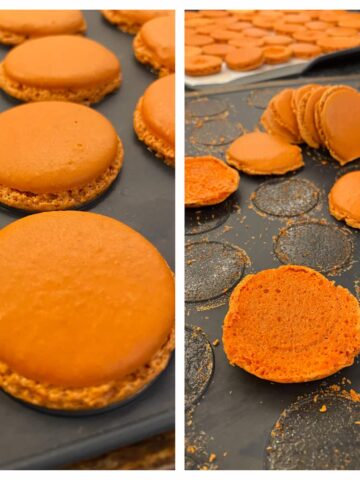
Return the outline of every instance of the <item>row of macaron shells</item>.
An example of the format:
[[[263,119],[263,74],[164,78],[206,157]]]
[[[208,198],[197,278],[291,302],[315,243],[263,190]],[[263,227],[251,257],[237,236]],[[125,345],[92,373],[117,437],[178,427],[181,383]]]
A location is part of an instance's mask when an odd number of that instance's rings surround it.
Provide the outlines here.
[[[5,43],[22,43],[9,51],[0,66],[0,85],[7,94],[26,102],[38,102],[8,110],[1,115],[3,147],[11,140],[10,129],[14,129],[18,140],[30,130],[23,127],[30,123],[34,132],[37,126],[41,130],[44,121],[48,126],[53,122],[53,134],[57,137],[60,129],[70,136],[62,142],[71,146],[74,141],[82,151],[75,161],[68,165],[60,164],[53,168],[44,160],[43,165],[25,165],[27,172],[32,178],[24,183],[22,171],[17,175],[6,160],[7,156],[3,155],[1,182],[6,192],[2,196],[7,205],[27,210],[47,210],[76,207],[93,199],[106,190],[115,179],[121,168],[124,154],[122,144],[111,124],[99,113],[79,104],[99,102],[106,94],[113,92],[122,84],[121,63],[112,52],[94,40],[73,34],[86,31],[86,24],[81,13],[61,11],[7,12],[0,16],[0,29]],[[156,130],[156,121],[144,115],[141,106],[147,102],[151,105],[160,92],[168,91],[174,97],[174,79],[158,79],[145,91],[145,100],[140,99],[135,114],[134,128],[140,139],[168,163],[173,165],[174,155],[174,134],[165,136],[168,132],[165,125],[164,132]],[[79,126],[71,132],[66,125],[69,121],[76,123],[79,116],[88,130],[92,125],[98,134],[90,136]],[[101,152],[95,148],[103,141],[107,148]],[[156,18],[147,23],[167,18],[153,14]],[[71,156],[71,151],[65,152],[64,158]],[[42,172],[41,186],[36,178],[40,177]],[[36,135],[32,135],[32,142],[36,142]],[[69,180],[62,182],[61,175]],[[60,20],[66,23],[60,28]],[[68,22],[72,28],[70,36]],[[18,150],[12,148],[14,156]],[[150,42],[149,51],[154,46]],[[66,175],[71,168],[71,176]],[[142,63],[149,63],[148,58]],[[25,35],[19,36],[21,30]],[[17,36],[9,35],[16,32]]]
[[[113,182],[122,166],[123,156],[122,143],[110,122],[98,112],[81,104],[98,102],[121,85],[121,65],[113,53],[95,41],[72,34],[85,32],[86,26],[80,11],[76,13],[82,27],[71,32],[61,30],[51,31],[45,26],[53,25],[65,12],[8,12],[4,15],[27,27],[23,35],[14,34],[0,24],[5,44],[22,43],[7,54],[2,65],[1,86],[11,96],[30,103],[9,109],[0,115],[2,147],[6,144],[9,152],[17,151],[20,163],[15,162],[11,171],[11,156],[8,168],[0,168],[0,175],[7,175],[10,181],[22,179],[24,186],[37,185],[36,192],[1,186],[3,199],[11,199],[11,206],[31,210],[59,210],[84,204],[84,190],[97,196]],[[172,329],[173,276],[166,262],[151,244],[131,228],[108,217],[82,212],[67,211],[26,216],[2,229],[2,246],[16,248],[10,236],[23,235],[29,239],[21,255],[9,255],[8,258],[18,258],[18,266],[25,260],[18,282],[27,284],[30,299],[41,294],[42,271],[49,281],[53,266],[58,277],[61,264],[67,279],[67,287],[81,298],[84,293],[71,286],[71,281],[85,272],[74,273],[68,262],[56,260],[56,252],[65,259],[78,239],[82,237],[77,256],[81,263],[96,243],[87,240],[94,236],[94,232],[107,238],[101,251],[90,255],[92,265],[88,264],[89,271],[103,273],[102,263],[108,257],[126,258],[121,250],[134,242],[139,242],[134,251],[135,257],[143,247],[147,252],[139,257],[155,260],[160,263],[150,271],[157,271],[160,264],[168,278],[164,290],[170,291],[168,320]],[[73,384],[72,388],[63,388],[63,384],[71,384],[68,379],[59,383],[45,382],[34,362],[18,361],[18,348],[10,349],[10,357],[16,362],[24,364],[17,370],[11,362],[1,358],[1,386],[12,395],[28,402],[52,409],[94,409],[123,400],[142,389],[166,367],[174,347],[171,331],[165,344],[155,355],[155,369],[152,368],[152,358],[145,358],[147,374],[138,375],[136,371],[117,381],[116,390],[112,381],[95,388]],[[50,288],[48,294],[50,298],[46,317],[49,328],[40,329],[38,312],[34,309],[31,322],[35,329],[52,333],[51,300],[57,291]],[[40,345],[51,344],[43,336],[35,335],[31,356],[41,358],[44,352]],[[40,268],[41,261],[33,261],[39,269],[38,275],[29,266],[28,259],[40,253],[42,260],[50,259],[47,267]],[[118,262],[111,281],[113,289],[116,275],[123,282],[122,266]],[[40,292],[26,278],[26,273],[36,275]],[[73,352],[74,330],[67,335],[66,342]],[[106,349],[106,342],[99,341],[99,331],[90,340]],[[88,373],[92,368],[84,350],[83,366]],[[67,222],[68,227],[52,241],[48,239],[55,230],[59,233]],[[130,261],[136,279],[140,275],[134,258]],[[93,291],[88,300],[96,297],[96,291],[84,280],[88,292]],[[129,239],[122,242],[110,240],[120,235],[129,235]],[[115,333],[121,335],[124,346],[126,333],[117,325]],[[48,374],[54,366],[51,358],[47,356]],[[27,171],[21,171],[22,159],[28,160]],[[69,375],[77,369],[62,368],[64,375]],[[64,192],[70,194],[72,202],[64,203]],[[26,148],[29,140],[34,145],[38,139],[38,148]],[[35,234],[27,237],[26,228],[35,229]],[[31,198],[31,203],[17,204],[25,198]],[[63,361],[71,361],[71,355],[63,354]],[[63,155],[56,150],[58,146],[68,151]],[[32,26],[37,30],[36,39],[32,39]],[[156,325],[153,325],[153,340],[157,338]],[[89,327],[90,315],[82,315]],[[27,305],[27,297],[23,289],[23,304]],[[73,182],[77,180],[82,182],[78,190]],[[56,250],[50,254],[44,253],[48,247]],[[106,306],[102,312],[111,322],[112,315],[105,314]],[[45,33],[40,35],[39,24],[43,25]],[[132,310],[127,306],[124,313],[132,315]],[[59,181],[63,181],[62,192],[58,191]],[[8,157],[0,154],[0,161],[6,161]],[[95,325],[99,324],[95,307]],[[11,269],[14,263],[8,261],[7,266]],[[52,350],[58,353],[58,348],[53,344]],[[35,375],[31,376],[31,368],[35,368]],[[22,78],[14,78],[14,71]],[[17,297],[15,305],[21,309]],[[19,317],[26,322],[26,314]],[[103,277],[102,288],[107,288]],[[121,308],[115,314],[122,316]],[[90,182],[84,185],[85,176]],[[56,191],[42,190],[51,187]],[[107,387],[113,392],[109,397]],[[163,79],[154,81],[150,87]],[[103,333],[108,329],[100,327]],[[116,361],[119,365],[118,352]]]
[[[222,61],[226,62],[229,69],[244,71],[256,69],[265,63],[270,64],[278,64],[288,62],[293,58],[308,59],[318,56],[324,53],[360,46],[360,14],[341,11],[302,11],[298,12],[274,11],[201,11],[186,13],[185,36],[186,74],[195,76],[218,73],[222,67]]]

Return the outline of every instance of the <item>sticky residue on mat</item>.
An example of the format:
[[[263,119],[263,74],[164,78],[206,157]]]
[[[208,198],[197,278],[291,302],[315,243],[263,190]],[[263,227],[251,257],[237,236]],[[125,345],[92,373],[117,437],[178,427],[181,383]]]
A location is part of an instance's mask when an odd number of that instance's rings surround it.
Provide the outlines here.
[[[217,457],[212,448],[215,439],[202,430],[198,430],[193,420],[194,410],[193,408],[186,412],[185,420],[186,424],[185,447],[185,470],[214,470],[218,469],[217,462],[216,464]]]
[[[228,120],[224,119],[216,119],[205,122],[197,128],[194,129],[191,136],[190,141],[197,144],[208,146],[219,146],[228,145],[238,137],[240,133],[238,126]]]
[[[199,208],[197,209],[187,208],[185,212],[185,231],[186,235],[194,235],[210,231],[224,224],[230,215],[232,198],[228,198],[228,199],[217,205]]]
[[[256,89],[250,92],[247,98],[247,103],[249,107],[254,107],[258,109],[265,109],[268,105],[270,101],[281,89],[279,88],[267,89]]]
[[[202,329],[198,327],[187,325],[185,329],[185,407],[188,409],[197,402],[204,393],[209,383],[213,373],[214,367],[214,354],[210,343]]]
[[[195,409],[205,392],[213,375],[215,358],[212,347],[205,333],[201,328],[194,326],[186,325],[185,330],[185,420],[186,435],[185,436],[185,468],[188,470],[201,470],[216,469],[216,454],[210,450],[209,444],[212,439],[202,430],[198,430],[194,420],[194,415]]]
[[[360,279],[356,279],[354,282],[355,293],[358,300],[360,303]]]
[[[320,221],[306,221],[308,222],[295,223],[280,230],[279,234],[274,240],[274,252],[281,263],[286,264],[304,265],[315,269],[323,273],[334,274],[350,265],[353,249],[353,244],[348,230]]]
[[[315,185],[309,181],[301,178],[293,178],[295,179],[273,180],[267,181],[259,186],[252,195],[251,199],[256,208],[264,213],[280,217],[291,217],[301,215],[306,213],[313,209],[317,204],[319,200],[319,191]]]
[[[211,99],[204,97],[203,97],[186,102],[186,115],[192,118],[195,117],[207,117],[219,115],[227,111],[227,104],[217,99]]]
[[[185,299],[189,302],[198,302],[213,299],[224,294],[238,283],[242,276],[248,260],[246,253],[240,248],[232,244],[214,241],[202,241],[187,244],[185,248]]]
[[[283,411],[271,433],[266,451],[266,468],[274,470],[293,470],[297,469],[312,470],[351,470],[360,468],[360,395],[353,390],[346,391],[336,384],[314,394],[307,394],[296,401]]]

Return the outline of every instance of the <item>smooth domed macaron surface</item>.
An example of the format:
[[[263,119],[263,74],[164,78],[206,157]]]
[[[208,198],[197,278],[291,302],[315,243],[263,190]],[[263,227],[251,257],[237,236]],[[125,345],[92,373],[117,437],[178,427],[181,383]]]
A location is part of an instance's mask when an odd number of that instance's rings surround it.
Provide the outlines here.
[[[93,386],[119,379],[145,365],[168,338],[174,322],[174,279],[168,265],[154,246],[141,235],[121,222],[98,214],[76,211],[42,213],[25,217],[0,230],[0,277],[2,285],[0,306],[0,360],[13,371],[26,378],[54,386],[71,387]]]

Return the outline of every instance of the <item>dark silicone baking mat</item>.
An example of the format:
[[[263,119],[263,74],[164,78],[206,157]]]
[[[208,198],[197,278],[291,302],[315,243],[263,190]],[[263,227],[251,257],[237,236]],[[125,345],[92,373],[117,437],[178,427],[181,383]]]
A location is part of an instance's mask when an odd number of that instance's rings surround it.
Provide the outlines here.
[[[268,268],[275,268],[290,259],[291,263],[307,264],[324,271],[327,276],[357,295],[360,276],[358,260],[360,242],[359,232],[332,218],[328,212],[327,195],[336,178],[347,171],[360,168],[359,160],[342,167],[325,152],[303,147],[305,167],[297,172],[277,177],[258,177],[241,174],[239,191],[219,206],[186,211],[186,243],[185,262],[187,303],[185,316],[187,327],[186,376],[187,411],[186,418],[186,469],[196,469],[333,468],[359,468],[360,448],[360,426],[354,422],[360,419],[359,405],[352,402],[343,406],[342,399],[325,398],[328,408],[327,416],[319,412],[323,396],[316,403],[310,394],[319,392],[321,388],[335,384],[347,389],[360,390],[360,361],[323,381],[289,385],[276,384],[260,379],[228,364],[221,342],[223,320],[228,308],[228,295],[242,276]],[[261,115],[272,96],[283,88],[300,86],[306,83],[336,84],[343,83],[360,89],[360,75],[279,81],[241,87],[229,85],[186,94],[186,155],[212,154],[223,159],[228,145],[244,131],[252,131],[258,124]],[[281,412],[288,408],[284,423],[285,438],[282,443],[270,434]],[[217,338],[221,343],[213,347],[214,358],[210,355],[207,340],[212,344]],[[338,412],[352,410],[345,417]],[[347,418],[341,426],[338,418]],[[297,404],[298,396],[306,397]]]
[[[143,394],[132,402],[112,411],[88,417],[68,418],[38,412],[0,392],[0,469],[54,468],[97,455],[174,428],[174,359],[166,370]],[[113,51],[121,61],[123,73],[123,83],[119,91],[107,97],[93,107],[111,120],[123,142],[125,151],[124,164],[118,179],[109,191],[86,209],[119,219],[141,233],[157,247],[173,270],[174,266],[174,171],[162,163],[137,140],[132,128],[132,117],[138,99],[149,84],[158,77],[134,59],[132,51],[133,36],[122,33],[103,19],[99,11],[84,12],[88,25],[87,36],[102,43]],[[0,207],[0,228],[24,215],[13,210]],[[0,109],[3,111],[19,103],[0,92]],[[0,47],[1,58],[7,53],[7,47]]]

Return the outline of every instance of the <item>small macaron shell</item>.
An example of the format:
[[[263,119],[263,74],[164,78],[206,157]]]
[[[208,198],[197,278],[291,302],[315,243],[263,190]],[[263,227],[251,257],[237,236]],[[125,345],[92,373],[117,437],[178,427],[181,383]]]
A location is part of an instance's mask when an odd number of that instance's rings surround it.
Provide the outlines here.
[[[301,153],[301,149],[297,146],[289,144],[278,137],[266,133],[258,132],[253,132],[248,134],[244,134],[232,143],[226,153],[227,162],[240,170],[250,174],[282,174],[299,168],[304,165]]]
[[[290,46],[290,47],[295,57],[303,59],[307,59],[315,57],[320,55],[322,52],[321,48],[316,45],[309,43],[295,43]]]
[[[272,64],[276,64],[285,63],[289,61],[292,56],[292,50],[288,46],[278,45],[270,45],[272,46],[267,46],[263,48],[263,52],[265,63]]]
[[[229,53],[237,50],[236,47],[226,44],[215,43],[215,44],[204,46],[202,49],[202,53],[205,55],[212,55],[222,58],[220,59],[225,59],[226,55]]]
[[[231,40],[229,40],[228,44],[234,46],[238,48],[247,47],[260,47],[264,45],[264,39],[262,38],[257,38],[245,37],[243,38],[239,38]]]
[[[354,48],[360,46],[360,35],[355,37],[337,37],[325,36],[321,38],[317,41],[317,45],[323,50],[321,51],[328,52],[337,51],[345,49]]]
[[[194,34],[192,35],[188,35],[185,39],[185,45],[188,46],[194,46],[201,47],[214,43],[214,39],[210,36],[204,35]]]
[[[222,65],[222,61],[219,57],[212,55],[197,55],[186,59],[185,64],[185,73],[190,76],[202,76],[215,74],[221,71]]]
[[[199,55],[202,53],[202,49],[199,47],[189,46],[185,46],[185,58],[190,58],[188,57]]]
[[[280,45],[286,46],[294,42],[294,41],[290,36],[282,35],[268,35],[270,36],[263,37],[264,43],[266,45],[272,46],[273,45]]]
[[[262,65],[264,61],[264,57],[263,53],[261,49],[256,47],[244,47],[228,54],[225,58],[225,61],[229,69],[240,71],[243,71],[255,69]]]

